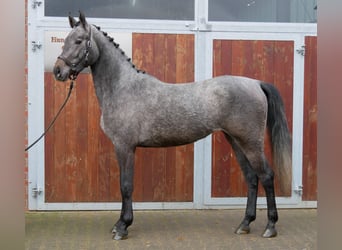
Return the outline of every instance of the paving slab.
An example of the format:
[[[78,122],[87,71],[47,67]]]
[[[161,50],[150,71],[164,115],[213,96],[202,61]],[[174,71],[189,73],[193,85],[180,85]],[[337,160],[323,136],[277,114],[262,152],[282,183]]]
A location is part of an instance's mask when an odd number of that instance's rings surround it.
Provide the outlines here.
[[[239,224],[244,214],[244,210],[187,210],[135,211],[133,224],[129,229],[128,239],[119,241],[112,240],[110,230],[118,218],[120,211],[87,211],[59,212],[26,212],[26,229],[25,250],[51,250],[58,249],[62,250],[119,249],[209,249],[256,250],[260,249],[281,250],[317,250],[317,209],[280,209],[279,214],[279,221],[277,225],[278,237],[267,239],[260,237],[267,223],[266,210],[258,210],[256,220],[251,225],[251,232],[247,235],[238,235],[233,232]]]

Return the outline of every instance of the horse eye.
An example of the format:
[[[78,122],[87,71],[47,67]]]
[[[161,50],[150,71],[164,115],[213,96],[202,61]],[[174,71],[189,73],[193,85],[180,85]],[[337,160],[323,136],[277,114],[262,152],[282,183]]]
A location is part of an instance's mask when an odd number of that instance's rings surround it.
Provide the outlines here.
[[[78,39],[75,41],[75,44],[80,45],[82,42],[82,40]]]

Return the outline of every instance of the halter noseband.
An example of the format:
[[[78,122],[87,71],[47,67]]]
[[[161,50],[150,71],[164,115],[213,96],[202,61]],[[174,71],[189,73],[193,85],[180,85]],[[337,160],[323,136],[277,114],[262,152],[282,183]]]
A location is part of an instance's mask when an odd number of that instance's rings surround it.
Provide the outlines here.
[[[65,62],[65,64],[69,66],[71,68],[71,72],[72,72],[69,77],[71,80],[75,80],[76,79],[79,72],[76,71],[76,69],[79,65],[83,64],[83,67],[85,67],[89,66],[88,62],[89,56],[89,50],[91,47],[91,26],[90,28],[89,37],[86,43],[86,48],[85,48],[83,57],[80,59],[78,63],[72,63],[69,59],[62,56],[63,55],[58,56],[58,60],[59,59]]]

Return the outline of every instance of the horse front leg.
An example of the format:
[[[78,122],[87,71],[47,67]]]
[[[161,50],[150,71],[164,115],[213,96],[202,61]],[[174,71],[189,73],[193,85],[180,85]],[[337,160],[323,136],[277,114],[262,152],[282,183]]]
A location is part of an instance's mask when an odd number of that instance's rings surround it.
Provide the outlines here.
[[[127,238],[128,234],[127,228],[132,224],[133,220],[132,196],[133,190],[134,163],[134,148],[130,149],[126,147],[120,147],[115,144],[117,159],[119,164],[120,170],[120,187],[122,199],[122,205],[121,214],[119,220],[115,224],[112,230],[114,240],[119,240]]]

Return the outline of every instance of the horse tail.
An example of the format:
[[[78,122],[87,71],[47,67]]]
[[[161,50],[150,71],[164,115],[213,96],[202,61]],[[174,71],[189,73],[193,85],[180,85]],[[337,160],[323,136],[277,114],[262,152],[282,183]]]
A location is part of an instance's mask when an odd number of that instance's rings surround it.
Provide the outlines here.
[[[267,124],[269,131],[272,146],[273,162],[275,166],[275,171],[277,175],[278,173],[280,187],[282,191],[285,195],[291,195],[292,173],[292,151],[291,136],[289,131],[283,102],[281,97],[276,87],[270,84],[265,83],[261,83],[261,87],[265,94],[267,98],[268,105]]]

